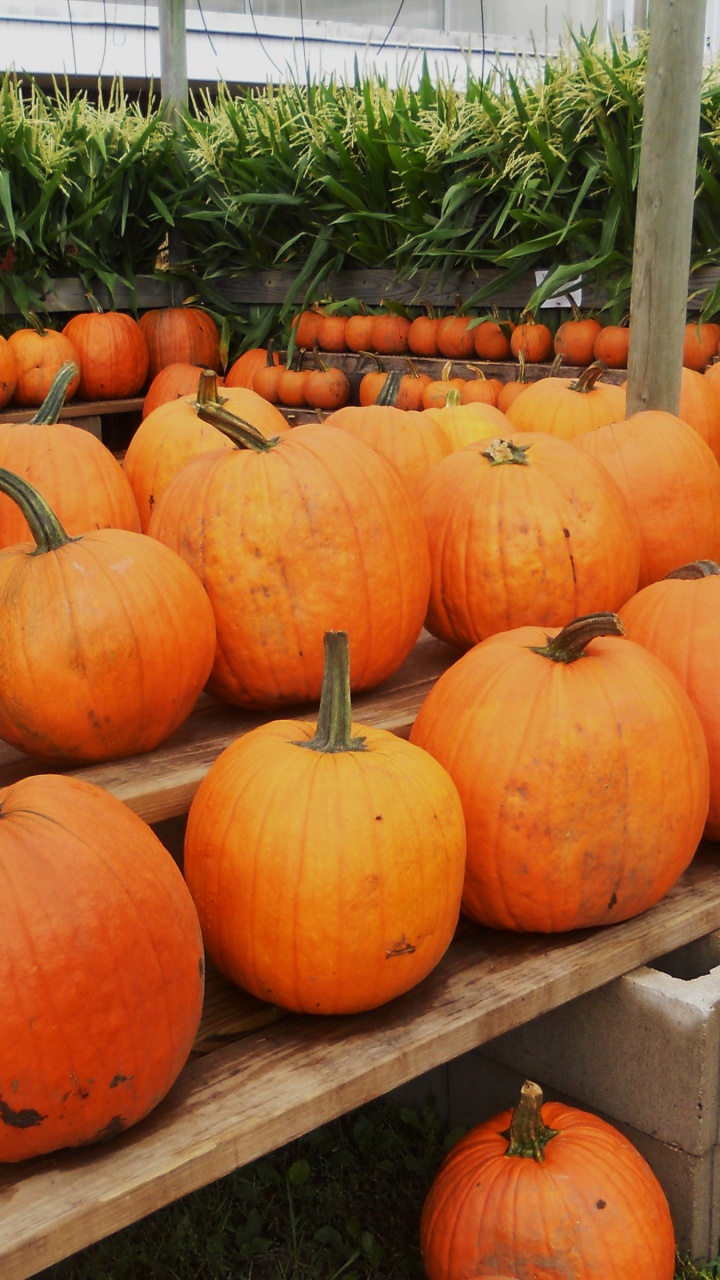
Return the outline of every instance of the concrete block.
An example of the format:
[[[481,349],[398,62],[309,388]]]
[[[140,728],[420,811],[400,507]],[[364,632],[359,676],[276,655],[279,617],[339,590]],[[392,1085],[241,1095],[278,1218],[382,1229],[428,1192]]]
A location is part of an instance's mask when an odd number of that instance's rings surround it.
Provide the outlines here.
[[[674,1145],[693,1156],[702,1156],[720,1143],[720,931],[614,981],[484,1045],[486,1055],[575,1099],[664,1143]]]

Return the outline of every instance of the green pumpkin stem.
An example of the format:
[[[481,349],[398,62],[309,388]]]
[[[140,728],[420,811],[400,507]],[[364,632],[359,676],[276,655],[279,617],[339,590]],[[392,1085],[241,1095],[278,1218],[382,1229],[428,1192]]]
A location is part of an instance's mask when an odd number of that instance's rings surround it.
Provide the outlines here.
[[[514,1109],[508,1134],[509,1143],[505,1156],[530,1158],[540,1163],[544,1162],[544,1149],[548,1142],[560,1132],[545,1125],[542,1119],[543,1094],[540,1086],[531,1081],[525,1081],[522,1087],[519,1103]]]
[[[204,407],[209,405],[222,406],[227,398],[220,396],[218,388],[218,375],[214,369],[203,369],[199,376],[197,396],[194,403],[196,408]]]
[[[60,368],[55,376],[45,399],[34,415],[30,420],[30,424],[52,425],[58,421],[59,415],[64,403],[68,387],[78,372],[78,367],[73,361],[66,361]]]
[[[720,565],[713,561],[709,560],[697,560],[672,571],[665,575],[665,580],[677,579],[686,580],[693,580],[708,576],[720,575]]]
[[[581,375],[570,383],[570,389],[582,393],[588,393],[592,391],[602,374],[607,371],[607,366],[602,360],[596,360],[584,369]]]
[[[9,497],[20,509],[30,529],[31,534],[36,544],[36,550],[32,554],[44,553],[58,549],[74,539],[70,538],[44,498],[36,488],[23,478],[4,468],[0,468],[0,492]]]
[[[197,405],[198,417],[216,428],[229,438],[239,448],[251,449],[257,452],[266,452],[275,447],[280,437],[267,438],[251,423],[235,415],[223,407],[222,402]]]
[[[375,402],[379,406],[395,406],[400,387],[400,383],[403,376],[401,370],[391,370],[387,375]]]
[[[493,466],[510,464],[515,465],[529,465],[526,455],[531,445],[517,445],[513,441],[496,438],[491,441],[485,449],[481,450],[481,456],[485,457]]]
[[[318,718],[315,734],[311,739],[297,744],[316,751],[332,753],[352,751],[361,751],[365,749],[365,737],[351,737],[352,715],[350,685],[349,643],[347,631],[327,631],[324,636],[325,660]]]
[[[571,663],[583,656],[585,648],[593,639],[604,636],[615,636],[620,637],[626,634],[620,618],[612,612],[598,612],[579,617],[571,621],[554,637],[546,636],[547,642],[546,646],[529,646],[532,651],[559,663]]]

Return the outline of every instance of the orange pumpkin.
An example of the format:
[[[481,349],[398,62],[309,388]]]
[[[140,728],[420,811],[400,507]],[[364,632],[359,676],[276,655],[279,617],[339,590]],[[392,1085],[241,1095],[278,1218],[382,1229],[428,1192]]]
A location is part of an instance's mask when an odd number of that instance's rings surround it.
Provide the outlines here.
[[[443,430],[452,451],[457,451],[478,440],[483,440],[498,434],[508,435],[509,425],[506,417],[496,406],[479,402],[461,404],[458,396],[457,401],[451,396],[444,408],[425,410]]]
[[[269,437],[288,430],[289,425],[279,410],[255,392],[245,387],[224,387],[220,397],[217,376],[210,369],[200,375],[197,395],[171,401],[159,406],[142,421],[129,442],[122,467],[135,499],[143,533],[147,531],[153,507],[176,472],[201,453],[232,449],[233,445],[226,435],[199,415],[205,406],[212,405],[251,421],[253,426]]]
[[[640,540],[639,589],[657,580],[679,565],[698,558],[720,558],[720,469],[711,450],[698,433],[679,418],[666,412],[646,410],[636,413],[624,420],[595,428],[575,440],[574,444],[607,468],[623,491]]]
[[[525,359],[521,351],[518,355],[518,370],[515,378],[504,382],[498,393],[497,400],[497,407],[501,412],[506,413],[515,399],[531,385],[526,378],[526,372]]]
[[[439,1169],[423,1207],[420,1225],[420,1245],[429,1280],[503,1280],[494,1273],[499,1265],[520,1280],[629,1280],[646,1274],[656,1280],[672,1280],[675,1269],[675,1235],[667,1199],[653,1171],[629,1140],[602,1118],[560,1102],[543,1103],[542,1091],[533,1081],[524,1082],[518,1107],[504,1111],[475,1127],[453,1147]]]
[[[562,378],[552,376],[541,378],[531,384],[507,409],[507,417],[514,430],[544,432],[566,440],[571,440],[598,426],[621,419],[625,416],[626,393],[624,388],[600,381],[604,367],[597,362],[590,366],[576,379]]]
[[[702,835],[709,803],[709,763],[702,725],[688,695],[668,668],[649,651],[623,637],[622,625],[615,614],[599,613],[575,619],[560,631],[528,626],[497,634],[474,646],[439,677],[420,709],[409,738],[433,754],[454,779],[462,799],[468,838],[463,910],[476,922],[495,928],[550,933],[616,923],[640,914],[661,899],[690,863]]]
[[[0,335],[0,408],[10,402],[14,394],[17,382],[17,367],[14,353],[7,339]]]
[[[252,385],[250,389],[272,404],[277,404],[279,400],[279,382],[283,372],[283,366],[277,362],[272,344],[268,345],[265,365],[256,370],[252,378]]]
[[[204,957],[197,914],[179,868],[147,824],[111,793],[78,778],[46,774],[26,778],[0,791],[3,829],[0,870],[6,890],[0,897],[0,969],[7,987],[22,974],[22,1000],[4,999],[0,1016],[0,1090],[4,1122],[0,1127],[0,1161],[15,1161],[111,1138],[145,1117],[166,1095],[188,1058],[199,1024],[203,995]],[[72,958],[72,981],[67,977],[68,957]]]
[[[376,405],[361,407],[347,406],[330,415],[325,424],[341,428],[362,439],[390,460],[411,489],[416,490],[421,480],[432,467],[450,452],[450,442],[441,427],[426,413],[398,409],[395,405]]]
[[[544,323],[536,322],[532,317],[528,317],[516,326],[511,335],[511,354],[517,358],[521,352],[527,363],[540,363],[550,359],[553,352],[553,336],[549,328]]]
[[[561,626],[576,615],[598,609],[616,609],[636,590],[640,555],[639,540],[622,491],[605,469],[567,442],[543,435],[527,433],[509,440],[478,440],[446,457],[431,470],[418,490],[431,553],[432,581],[426,627],[445,642],[467,648],[492,634],[527,624]]]
[[[0,423],[0,466],[23,477],[39,490],[58,516],[67,532],[73,536],[95,529],[114,527],[140,532],[140,518],[132,490],[120,463],[103,443],[89,432],[66,422],[57,422],[67,383],[77,377],[77,366],[69,362],[60,369],[44,403],[28,423]],[[29,540],[30,533],[26,520],[17,505],[4,495],[0,495],[0,548]]]
[[[475,353],[475,331],[469,328],[472,317],[458,314],[442,317],[438,326],[437,335],[437,346],[440,354],[452,360],[466,360]]]
[[[720,709],[716,692],[720,681],[720,658],[717,641],[720,630],[720,566],[711,560],[681,566],[636,594],[619,611],[628,637],[647,648],[665,663],[685,689],[697,711],[703,727],[710,761],[710,799],[705,836],[714,841],[720,840]]]
[[[503,384],[500,379],[487,377],[477,366],[468,365],[473,375],[470,379],[466,380],[460,391],[460,400],[462,404],[475,403],[484,403],[493,405],[497,407],[499,393]]]
[[[599,321],[591,317],[582,317],[577,307],[573,304],[573,317],[560,324],[554,336],[553,347],[555,354],[561,357],[564,365],[587,366],[591,364],[594,358],[593,352],[594,342],[602,327]]]
[[[593,343],[593,359],[602,361],[608,368],[626,368],[628,362],[630,335],[630,331],[627,326],[619,325],[604,325],[596,336]]]
[[[160,370],[173,363],[188,363],[216,370],[220,369],[220,333],[216,322],[208,313],[197,307],[183,306],[149,310],[141,316],[139,323],[147,344],[149,354],[148,377],[152,380]]]
[[[0,491],[21,508],[33,540],[0,551],[0,604],[7,615],[0,637],[0,737],[30,755],[45,761],[87,763],[117,759],[153,750],[186,720],[213,666],[216,630],[211,607],[199,581],[180,557],[138,533],[117,529],[96,530],[70,539],[39,491],[19,477],[0,467]]]
[[[331,413],[347,404],[350,398],[350,385],[348,377],[341,368],[326,364],[316,353],[315,359],[317,367],[306,372],[303,388],[304,397],[308,406]]]
[[[78,388],[80,380],[80,360],[78,352],[70,339],[61,332],[44,327],[38,319],[31,327],[17,330],[9,336],[8,343],[15,357],[17,380],[13,399],[18,405],[39,407],[48,395],[54,379],[64,363],[71,362],[77,366],[77,371],[66,388],[64,398],[66,402],[72,399]]]
[[[184,362],[168,364],[153,379],[144,398],[142,413],[143,419],[159,405],[190,396],[197,396],[202,367]],[[216,385],[223,386],[223,380],[218,376]]]
[[[495,362],[503,362],[509,360],[512,354],[511,337],[515,326],[509,319],[501,320],[497,318],[483,321],[473,329],[474,345],[475,353],[479,359]]]
[[[408,338],[411,322],[409,318],[400,314],[379,314],[374,316],[370,334],[370,348],[380,354],[389,354],[402,355],[409,351]]]
[[[682,360],[683,366],[690,368],[698,372],[704,372],[713,356],[717,353],[720,336],[720,327],[715,324],[702,324],[697,321],[686,324],[684,334]]]
[[[225,376],[225,386],[248,389],[252,389],[255,373],[266,365],[268,357],[268,348],[251,348],[237,357],[228,370]],[[272,358],[276,364],[280,362],[277,353],[273,353]]]
[[[368,350],[372,340],[372,328],[374,317],[363,306],[361,311],[348,317],[345,329],[345,342],[347,350],[357,353]]]
[[[430,383],[432,379],[430,374],[419,371],[413,360],[407,359],[407,372],[403,373],[400,378],[394,403],[398,409],[410,411],[421,411],[423,407],[423,400],[425,389]]]
[[[75,316],[66,323],[62,331],[72,342],[79,355],[81,376],[77,391],[78,400],[121,399],[136,396],[145,385],[149,366],[149,353],[144,334],[138,322],[125,312],[102,312],[93,310]]]
[[[345,333],[347,317],[341,314],[325,311],[320,316],[317,326],[317,344],[322,351],[338,353],[346,350]]]
[[[323,313],[316,303],[311,308],[304,310],[294,317],[291,328],[294,333],[295,345],[298,349],[312,349],[318,341],[318,328]]]
[[[678,416],[696,430],[709,446],[716,458],[720,463],[720,404],[709,380],[702,374],[683,366],[681,377],[681,386]]]
[[[435,378],[426,384],[423,390],[422,401],[423,409],[440,409],[446,406],[450,393],[454,390],[460,393],[466,380],[459,376],[451,376],[453,362],[449,360],[444,364],[439,378]]]
[[[451,941],[458,917],[465,856],[464,820],[455,785],[432,758],[393,733],[352,722],[346,635],[336,632],[325,636],[326,668],[317,723],[292,720],[270,721],[246,734],[221,753],[201,783],[189,813],[184,853],[184,873],[199,914],[207,953],[223,974],[261,999],[298,1012],[326,1014],[353,1013],[377,1007],[417,985],[438,963]],[[416,837],[422,831],[421,855]]]
[[[304,424],[270,442],[245,426],[232,430],[239,447],[196,458],[179,472],[155,505],[148,532],[182,554],[202,579],[214,606],[219,650],[208,689],[224,700],[241,705],[272,707],[318,698],[322,682],[322,636],[327,629],[347,629],[353,653],[353,689],[372,688],[396,670],[416,643],[426,610],[429,588],[429,555],[419,506],[393,465],[372,448],[349,433],[324,424]]]
[[[429,304],[426,304],[426,314],[419,315],[413,319],[407,334],[408,348],[415,355],[427,358],[434,358],[439,354],[437,343],[437,331],[440,319]]]

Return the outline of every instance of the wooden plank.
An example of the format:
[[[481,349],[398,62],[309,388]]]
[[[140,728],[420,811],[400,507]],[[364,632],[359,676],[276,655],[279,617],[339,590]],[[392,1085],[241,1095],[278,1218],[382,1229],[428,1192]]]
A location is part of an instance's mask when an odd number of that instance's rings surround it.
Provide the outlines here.
[[[131,292],[125,285],[117,284],[113,297],[105,286],[97,281],[93,290],[94,296],[104,310],[116,309],[131,312],[135,305],[140,309],[180,305],[188,292],[188,285],[171,278],[139,277],[135,301]],[[68,277],[54,279],[52,288],[42,294],[42,303],[45,311],[51,314],[75,313],[88,311],[92,309],[84,284],[78,279]],[[16,315],[21,312],[7,292],[0,294],[0,315]]]
[[[605,928],[549,937],[500,933],[473,927],[461,932],[436,970],[414,991],[369,1014],[325,1019],[291,1016],[187,1065],[167,1098],[146,1120],[105,1146],[65,1152],[15,1167],[6,1166],[0,1174],[0,1272],[4,1280],[23,1280],[55,1261],[406,1081],[720,926],[720,882],[717,847],[701,847],[691,867],[660,904],[635,920]]]
[[[116,414],[142,411],[144,396],[118,400],[86,401],[71,402],[63,406],[59,414],[59,420],[65,422],[88,417],[95,418]],[[1,414],[3,423],[18,423],[29,422],[37,411],[34,407],[3,409]]]
[[[188,720],[167,742],[153,752],[119,761],[63,771],[73,776],[81,777],[112,792],[148,822],[153,823],[186,813],[202,779],[221,750],[242,734],[268,718],[267,712],[248,712],[202,696]],[[421,702],[439,675],[459,655],[456,650],[423,633],[420,640],[398,672],[376,690],[353,696],[355,720],[407,736]],[[4,743],[0,743],[0,786],[5,786],[21,777],[50,769]],[[277,714],[290,719],[316,719],[317,703],[302,708],[294,707]]]
[[[697,167],[697,146],[705,33],[706,0],[654,0],[651,8],[648,60],[636,212],[630,319],[631,334],[628,364],[627,415],[652,408],[678,414],[680,398],[683,338],[687,312],[688,280]]]

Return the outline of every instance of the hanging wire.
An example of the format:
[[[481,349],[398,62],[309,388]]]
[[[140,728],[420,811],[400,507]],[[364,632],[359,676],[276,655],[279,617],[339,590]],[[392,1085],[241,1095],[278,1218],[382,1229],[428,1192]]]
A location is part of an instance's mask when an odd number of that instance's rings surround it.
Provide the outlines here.
[[[482,46],[481,61],[480,84],[480,103],[482,103],[484,92],[485,64],[485,23],[484,0],[480,0],[481,34]]]
[[[282,77],[283,73],[281,69],[268,52],[258,30],[252,0],[247,0],[248,7],[257,39],[264,54],[275,68],[279,75]]]
[[[405,0],[400,0],[400,4],[388,30],[384,38],[377,51],[377,55],[384,49],[391,34],[399,18],[404,7]]]
[[[76,52],[74,36],[74,31],[71,8],[71,0],[67,0],[68,17],[70,28],[71,45],[72,49],[74,74],[78,73]]]
[[[307,81],[309,75],[305,39],[304,15],[303,6],[303,0],[299,0],[299,11],[301,31],[301,39],[303,54],[303,59],[305,70],[305,77]]]
[[[198,7],[204,30],[209,42],[214,55],[217,59],[217,51],[214,44],[209,30],[206,21],[202,5],[201,0],[197,0]]]
[[[144,76],[147,82],[149,78],[148,73],[147,48],[147,38],[148,34],[147,27],[147,0],[143,0],[143,50]]]
[[[107,10],[106,5],[106,0],[102,0],[103,14],[103,48],[100,66],[98,73],[98,79],[102,74],[107,48],[108,26]]]

